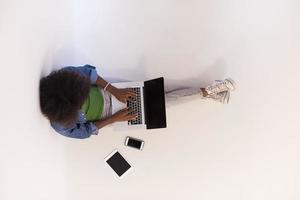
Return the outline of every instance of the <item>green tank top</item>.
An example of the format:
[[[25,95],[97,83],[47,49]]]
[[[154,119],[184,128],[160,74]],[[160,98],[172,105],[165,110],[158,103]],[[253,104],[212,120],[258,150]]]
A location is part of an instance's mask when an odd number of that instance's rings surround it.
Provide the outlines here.
[[[86,119],[88,121],[92,121],[99,120],[102,114],[104,105],[104,100],[103,96],[101,92],[97,86],[91,86],[89,92],[89,94],[83,105],[82,105],[80,110],[85,113]]]

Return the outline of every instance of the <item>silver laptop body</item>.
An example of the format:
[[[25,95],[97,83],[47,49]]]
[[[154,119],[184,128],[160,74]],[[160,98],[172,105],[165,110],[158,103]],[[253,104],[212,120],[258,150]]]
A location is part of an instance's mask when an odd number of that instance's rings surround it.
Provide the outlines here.
[[[114,129],[118,130],[135,129],[146,129],[145,119],[144,98],[143,92],[144,82],[121,82],[119,83],[112,83],[112,85],[118,88],[133,88],[137,94],[137,98],[127,101],[127,104],[121,102],[112,95],[111,94],[112,110],[112,114],[114,114],[123,109],[127,107],[128,107],[135,112],[139,114],[136,120],[125,121],[123,122],[118,122],[114,123]]]

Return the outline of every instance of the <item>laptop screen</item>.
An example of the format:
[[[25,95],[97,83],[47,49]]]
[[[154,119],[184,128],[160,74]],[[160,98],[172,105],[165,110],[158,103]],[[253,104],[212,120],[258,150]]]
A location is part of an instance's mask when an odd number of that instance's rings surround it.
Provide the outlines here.
[[[166,116],[165,99],[164,84],[164,80],[162,76],[161,78],[159,78],[147,81],[144,82],[144,100],[145,116],[145,120],[147,128],[148,129],[162,128],[166,128]]]

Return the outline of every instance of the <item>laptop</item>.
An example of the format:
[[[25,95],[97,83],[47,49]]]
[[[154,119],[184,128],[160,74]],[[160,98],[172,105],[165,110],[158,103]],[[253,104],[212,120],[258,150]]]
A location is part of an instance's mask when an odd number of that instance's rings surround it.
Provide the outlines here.
[[[158,78],[150,80],[143,82],[128,82],[112,83],[112,85],[118,88],[133,88],[138,97],[129,99],[126,104],[119,101],[112,95],[111,99],[112,105],[112,115],[128,106],[133,112],[138,114],[138,116],[135,120],[131,120],[122,122],[118,122],[114,123],[114,128],[118,130],[119,129],[149,129],[166,128],[166,115],[165,100],[164,81],[163,77]]]

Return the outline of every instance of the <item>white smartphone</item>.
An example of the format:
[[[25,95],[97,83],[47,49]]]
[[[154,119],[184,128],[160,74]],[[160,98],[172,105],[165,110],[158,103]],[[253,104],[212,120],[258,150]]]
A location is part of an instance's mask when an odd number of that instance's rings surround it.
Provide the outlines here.
[[[113,169],[120,179],[121,178],[122,178],[130,171],[131,167],[131,166],[119,152],[116,149],[111,153],[104,159],[107,164]]]
[[[144,141],[134,138],[127,136],[125,142],[125,146],[127,146],[141,150],[143,149],[144,145]]]

